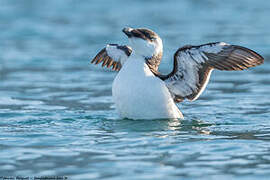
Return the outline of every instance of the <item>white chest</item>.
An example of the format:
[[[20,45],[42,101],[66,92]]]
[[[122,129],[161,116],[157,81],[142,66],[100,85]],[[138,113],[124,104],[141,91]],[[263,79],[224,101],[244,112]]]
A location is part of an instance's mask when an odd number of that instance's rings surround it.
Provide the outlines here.
[[[135,56],[131,56],[127,61],[117,75],[113,83],[112,93],[116,108],[122,118],[141,119],[149,119],[172,118],[182,118],[183,116],[174,103],[168,90],[166,86],[163,81],[153,75],[153,74],[145,63],[143,59],[139,59]]]

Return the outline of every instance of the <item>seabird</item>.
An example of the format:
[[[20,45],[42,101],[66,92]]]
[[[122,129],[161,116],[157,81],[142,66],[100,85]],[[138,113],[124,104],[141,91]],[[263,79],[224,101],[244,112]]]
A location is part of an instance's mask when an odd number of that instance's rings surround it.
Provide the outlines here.
[[[175,104],[187,99],[193,101],[199,97],[208,83],[212,70],[216,69],[219,70],[231,71],[242,70],[262,64],[264,60],[262,56],[250,49],[236,45],[232,45],[222,42],[216,42],[196,46],[190,45],[183,46],[176,51],[174,55],[174,62],[172,71],[166,75],[161,74],[158,70],[162,57],[163,51],[163,46],[161,38],[154,32],[150,29],[142,28],[135,29],[131,28],[124,28],[122,31],[126,34],[130,42],[130,46],[114,44],[109,44],[95,56],[91,63],[98,64],[102,62],[102,67],[106,67],[119,72],[113,81],[112,90],[113,99],[117,110],[121,118],[136,119],[149,119],[178,118],[182,119],[183,115]]]

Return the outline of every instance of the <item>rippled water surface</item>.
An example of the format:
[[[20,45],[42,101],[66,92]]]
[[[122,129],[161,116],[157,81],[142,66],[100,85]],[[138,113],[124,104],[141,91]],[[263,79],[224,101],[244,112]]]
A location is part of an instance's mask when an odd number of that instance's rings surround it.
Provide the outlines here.
[[[270,67],[268,60],[270,56],[270,33],[269,29],[270,3],[262,0],[216,1],[212,0],[194,1],[112,1],[98,0],[94,1],[50,0],[45,1],[35,0],[0,0],[0,172],[0,176],[44,176],[53,175],[66,176],[70,179],[217,179],[269,179],[270,175],[270,81],[269,77]],[[185,120],[143,120],[139,121],[118,119],[111,95],[111,86],[115,73],[89,64],[90,59],[107,43],[128,43],[121,30],[125,26],[153,28],[163,39],[165,55],[160,68],[163,73],[169,72],[172,66],[172,57],[177,48],[186,44],[199,44],[217,41],[223,41],[248,47],[265,56],[265,64],[244,72],[214,72],[211,81],[203,95],[196,102],[185,102],[178,105],[185,116]]]

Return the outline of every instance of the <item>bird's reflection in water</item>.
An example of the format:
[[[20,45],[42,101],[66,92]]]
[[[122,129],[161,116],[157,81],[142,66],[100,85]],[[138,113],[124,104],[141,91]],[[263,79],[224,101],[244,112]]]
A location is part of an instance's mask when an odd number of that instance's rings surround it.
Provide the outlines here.
[[[173,132],[177,134],[181,133],[182,134],[191,133],[189,132],[209,135],[211,133],[208,127],[212,126],[213,124],[204,121],[197,118],[191,117],[193,118],[186,118],[185,120],[179,119],[162,119],[146,120],[142,120],[120,119],[103,119],[101,122],[100,120],[96,122],[101,130],[101,129],[107,131],[114,132],[116,129],[119,133],[119,130],[126,132],[153,132],[158,131],[163,133],[168,132],[172,133]]]
[[[187,119],[183,120],[173,119],[168,121],[168,130],[180,131],[183,134],[203,134],[207,135],[211,134],[211,132],[209,128],[207,128],[213,125],[205,122],[196,118],[190,118],[192,119]]]
[[[191,119],[187,119],[183,120],[179,119],[166,119],[144,120],[125,120],[121,121],[121,120],[116,123],[120,126],[125,126],[125,131],[150,132],[148,133],[159,132],[164,137],[172,135],[187,134],[204,134],[208,135],[211,134],[211,133],[208,127],[212,126],[214,124],[207,123],[203,121],[198,119],[193,118]]]

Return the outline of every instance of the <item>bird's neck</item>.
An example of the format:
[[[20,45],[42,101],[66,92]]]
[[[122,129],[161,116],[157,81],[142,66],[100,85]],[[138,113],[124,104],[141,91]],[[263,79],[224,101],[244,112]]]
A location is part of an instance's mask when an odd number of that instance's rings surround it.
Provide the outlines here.
[[[130,59],[129,61],[130,63],[128,64],[132,64],[133,68],[136,69],[139,67],[144,67],[143,70],[146,67],[148,67],[151,72],[155,75],[157,75],[159,74],[158,69],[159,66],[162,58],[163,53],[161,50],[160,52],[149,57],[150,56],[146,56],[139,54],[137,54],[136,51],[133,51],[129,59]]]
[[[119,73],[117,74],[119,75],[127,77],[130,79],[136,79],[140,77],[144,77],[153,75],[143,56],[139,55],[135,54],[137,53],[132,53],[127,61],[121,69]]]
[[[158,73],[158,68],[162,59],[163,52],[161,50],[159,53],[152,55],[154,56],[148,57],[144,57],[146,63],[151,71],[155,74],[157,71]]]

